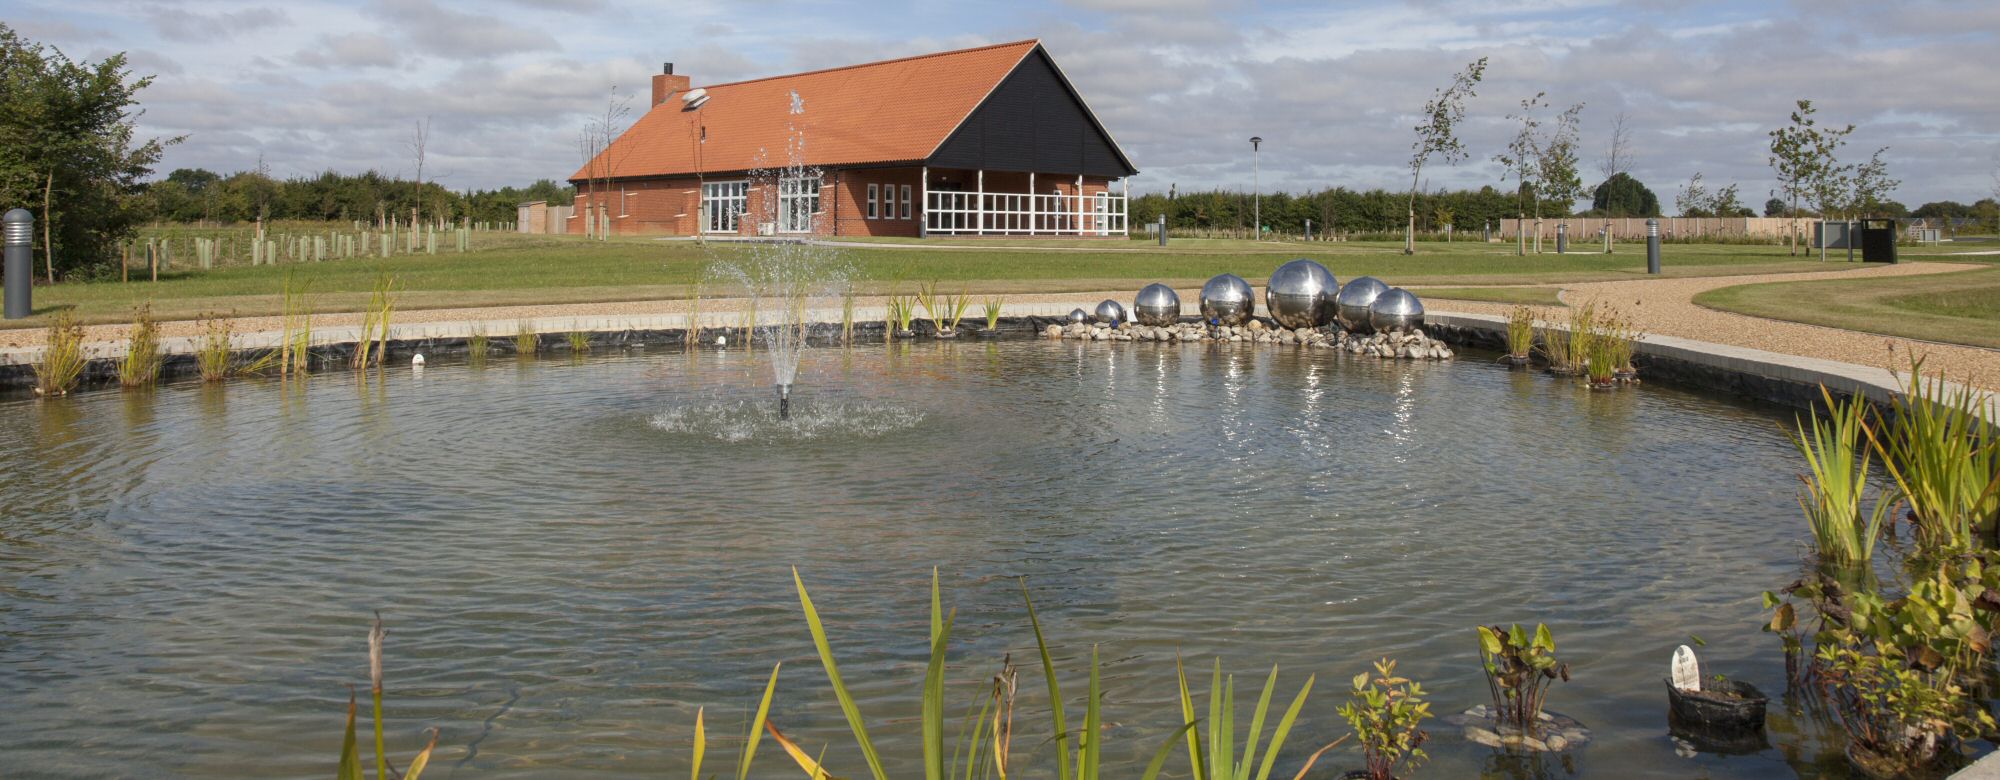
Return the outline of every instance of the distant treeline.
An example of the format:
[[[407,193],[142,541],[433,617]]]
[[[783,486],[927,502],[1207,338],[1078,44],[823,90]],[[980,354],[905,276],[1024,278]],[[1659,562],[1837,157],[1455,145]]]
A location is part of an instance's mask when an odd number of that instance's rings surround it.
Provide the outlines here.
[[[454,191],[432,181],[423,184],[370,171],[354,175],[329,171],[316,176],[276,179],[255,170],[224,175],[203,169],[180,169],[171,172],[165,179],[143,185],[139,197],[143,214],[152,221],[234,223],[259,220],[372,221],[391,215],[399,222],[408,222],[415,207],[422,221],[512,222],[519,203],[542,199],[557,204],[570,204],[573,194],[569,185],[544,178],[526,187]]]
[[[1410,204],[1409,193],[1376,189],[1361,191],[1338,187],[1301,194],[1265,193],[1261,199],[1262,223],[1275,233],[1302,234],[1309,219],[1314,233],[1357,233],[1402,232]],[[1250,193],[1214,190],[1203,192],[1183,192],[1172,198],[1157,193],[1133,197],[1129,213],[1136,233],[1165,213],[1170,229],[1250,229],[1255,201]],[[1447,223],[1457,231],[1478,231],[1487,223],[1516,217],[1527,211],[1519,194],[1489,186],[1476,190],[1444,191],[1418,194],[1414,208],[1419,232],[1440,232]],[[1570,214],[1569,209],[1543,202],[1543,217]]]

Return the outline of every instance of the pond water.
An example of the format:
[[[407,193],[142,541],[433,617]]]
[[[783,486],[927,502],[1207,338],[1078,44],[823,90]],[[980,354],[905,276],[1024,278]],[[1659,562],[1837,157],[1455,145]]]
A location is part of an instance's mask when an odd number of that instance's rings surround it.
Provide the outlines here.
[[[400,764],[436,725],[444,733],[429,777],[654,776],[685,771],[696,708],[706,706],[711,767],[725,773],[771,665],[784,663],[773,721],[843,776],[866,776],[801,619],[790,567],[804,576],[893,776],[914,775],[931,569],[958,613],[948,695],[955,720],[1010,654],[1021,670],[1015,761],[1022,776],[1052,776],[1047,706],[1017,579],[1027,578],[1079,723],[1091,647],[1102,657],[1109,776],[1132,776],[1177,723],[1175,655],[1202,676],[1217,656],[1237,679],[1240,723],[1272,663],[1280,665],[1278,708],[1312,674],[1318,682],[1275,774],[1289,778],[1308,752],[1348,731],[1336,713],[1352,676],[1385,655],[1426,686],[1439,716],[1485,702],[1474,624],[1548,621],[1575,678],[1552,689],[1549,706],[1593,728],[1592,743],[1559,759],[1507,759],[1433,720],[1427,776],[1717,778],[1841,772],[1838,745],[1773,701],[1773,749],[1747,756],[1680,755],[1667,735],[1663,680],[1673,647],[1701,636],[1704,663],[1776,694],[1785,688],[1777,641],[1759,633],[1760,593],[1794,578],[1804,547],[1784,413],[1656,386],[1597,393],[1470,354],[1450,363],[1394,363],[1285,348],[1012,341],[876,345],[808,354],[790,424],[773,420],[762,352],[653,352],[392,369],[376,380],[329,373],[302,383],[247,381],[0,403],[0,764],[10,776],[322,777],[333,770],[349,684],[366,693],[366,626],[376,609],[388,624],[389,743]],[[766,739],[757,776],[797,776]],[[1322,777],[1361,765],[1344,746],[1320,762]]]

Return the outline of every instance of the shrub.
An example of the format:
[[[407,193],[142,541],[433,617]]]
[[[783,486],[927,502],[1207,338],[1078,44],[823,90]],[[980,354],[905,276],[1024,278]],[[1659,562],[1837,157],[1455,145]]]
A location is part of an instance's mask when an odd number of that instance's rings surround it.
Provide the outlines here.
[[[1429,758],[1420,746],[1427,740],[1427,733],[1421,729],[1421,722],[1430,717],[1429,703],[1423,700],[1424,693],[1419,683],[1395,675],[1396,661],[1384,658],[1374,665],[1375,675],[1365,672],[1354,676],[1350,702],[1337,710],[1354,730],[1366,758],[1366,771],[1371,780],[1393,780],[1399,772],[1412,770]]]
[[[87,361],[83,345],[85,329],[70,310],[61,310],[54,315],[47,329],[45,344],[33,367],[36,378],[35,393],[46,396],[65,395],[77,387]]]

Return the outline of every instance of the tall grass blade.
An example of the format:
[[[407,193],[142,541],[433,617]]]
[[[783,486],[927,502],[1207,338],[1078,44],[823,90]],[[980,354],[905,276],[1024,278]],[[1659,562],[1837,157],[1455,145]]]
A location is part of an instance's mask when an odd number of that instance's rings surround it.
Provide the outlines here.
[[[1184,724],[1166,739],[1156,751],[1141,776],[1141,780],[1155,780],[1163,769],[1166,762],[1179,741],[1197,725],[1191,721]]]
[[[1241,760],[1236,771],[1236,777],[1240,780],[1248,777],[1250,768],[1254,762],[1267,713],[1278,675],[1278,668],[1275,663],[1264,686],[1253,714],[1253,719],[1245,742]]]
[[[1075,777],[1079,780],[1098,780],[1101,760],[1101,737],[1103,728],[1101,714],[1101,689],[1098,647],[1092,646],[1087,703],[1083,732],[1080,736],[1078,767]]]
[[[758,706],[738,765],[737,780],[747,780],[758,746],[768,720],[769,709],[774,696],[782,664],[778,664],[774,667]]]
[[[1057,750],[1057,764],[1059,780],[1071,780],[1069,738],[1060,686],[1044,636],[1024,578],[1021,582],[1023,596],[1035,638],[1047,685],[1052,714],[1053,732]]]
[[[362,780],[363,774],[358,749],[356,727],[358,704],[356,697],[351,690],[341,751],[336,775],[338,780]]]
[[[1176,662],[1179,694],[1184,722],[1190,729],[1186,735],[1191,766],[1191,777],[1195,780],[1203,780],[1206,776],[1204,769],[1204,760],[1198,731],[1192,730],[1197,721],[1193,702],[1187,682],[1187,678],[1182,660],[1177,653]]]
[[[403,780],[419,780],[421,774],[427,766],[432,755],[439,737],[439,732],[433,727],[428,743],[418,755],[413,758],[409,768],[403,775]]]
[[[875,780],[888,780],[876,749],[868,736],[863,718],[850,693],[842,681],[824,627],[795,566],[793,572],[795,583],[814,643],[833,690]]]
[[[704,708],[698,707],[693,738],[693,745],[691,761],[691,780],[701,780],[701,769],[706,750],[706,734],[704,720]]]
[[[767,720],[764,724],[764,728],[770,735],[807,775],[812,780],[835,780],[815,758],[807,754],[794,742],[782,734],[775,724]]]
[[[949,616],[942,615],[937,572],[934,568],[932,584],[931,654],[925,678],[922,707],[922,738],[927,780],[945,780],[947,773],[943,749],[944,701],[944,667],[949,635],[956,614]]]
[[[1264,761],[1254,780],[1268,780],[1280,750],[1291,732],[1315,682],[1316,676],[1309,676],[1285,714],[1280,720],[1270,740]]]

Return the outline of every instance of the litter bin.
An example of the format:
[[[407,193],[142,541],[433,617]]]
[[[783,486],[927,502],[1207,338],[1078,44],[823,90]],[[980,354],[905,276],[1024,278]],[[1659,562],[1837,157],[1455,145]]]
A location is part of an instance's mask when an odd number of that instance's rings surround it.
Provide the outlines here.
[[[1897,220],[1885,219],[1865,219],[1860,222],[1859,236],[1863,262],[1876,262],[1897,263]]]

